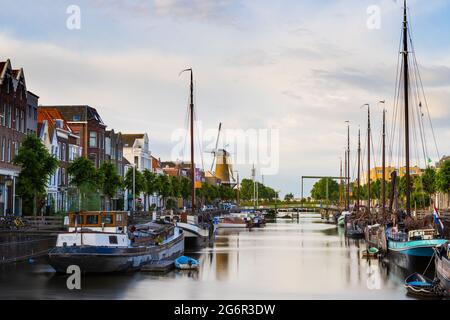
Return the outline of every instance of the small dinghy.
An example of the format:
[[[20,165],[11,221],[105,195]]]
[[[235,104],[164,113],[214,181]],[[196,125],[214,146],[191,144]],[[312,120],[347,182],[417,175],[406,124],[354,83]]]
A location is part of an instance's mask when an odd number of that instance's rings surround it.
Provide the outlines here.
[[[181,256],[175,260],[175,266],[177,269],[184,270],[195,270],[199,268],[199,262],[196,260],[192,258],[184,256]]]
[[[409,294],[417,296],[426,297],[432,297],[436,296],[435,286],[432,280],[420,274],[416,273],[406,278],[405,283],[405,287]]]
[[[378,249],[374,247],[371,247],[367,249],[362,251],[362,258],[376,258],[378,255],[379,251]]]

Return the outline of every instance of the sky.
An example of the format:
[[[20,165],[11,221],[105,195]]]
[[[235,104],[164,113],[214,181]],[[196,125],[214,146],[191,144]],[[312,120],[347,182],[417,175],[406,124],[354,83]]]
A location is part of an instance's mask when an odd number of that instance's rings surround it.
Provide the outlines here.
[[[346,143],[346,120],[351,123],[352,160],[355,154],[358,127],[365,134],[367,111],[360,105],[371,103],[375,150],[379,141],[382,107],[376,103],[385,99],[389,119],[393,106],[402,16],[402,2],[391,0],[286,0],[282,1],[206,0],[20,0],[12,1],[0,0],[0,60],[10,59],[14,68],[24,67],[28,89],[40,96],[41,105],[85,104],[95,107],[109,128],[126,133],[148,132],[153,155],[164,160],[172,160],[177,141],[172,140],[175,132],[186,127],[189,77],[178,73],[185,68],[193,68],[195,79],[195,103],[198,126],[212,134],[211,139],[200,148],[196,158],[202,159],[207,170],[212,157],[209,152],[220,121],[225,132],[254,130],[272,136],[270,161],[276,169],[267,171],[263,182],[285,194],[290,192],[300,196],[300,178],[304,175],[337,176]],[[445,0],[409,0],[409,6],[413,39],[440,154],[450,154],[450,113],[446,102],[450,100],[450,2]],[[74,16],[66,11],[74,4],[80,9],[80,29],[67,28],[67,20]],[[251,176],[252,160],[236,163],[241,178]],[[258,179],[267,163],[256,163]],[[313,180],[305,183],[305,194],[309,193]],[[378,9],[379,15],[374,15],[373,6]],[[431,158],[438,160],[438,153]]]

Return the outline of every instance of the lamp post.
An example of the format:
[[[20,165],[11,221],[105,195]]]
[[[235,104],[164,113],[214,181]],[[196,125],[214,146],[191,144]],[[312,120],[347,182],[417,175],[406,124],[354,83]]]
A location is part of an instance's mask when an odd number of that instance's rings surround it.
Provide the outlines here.
[[[133,201],[132,205],[133,213],[136,211],[135,204],[135,188],[136,190],[135,183],[136,168],[136,164],[133,164],[133,192],[132,197]]]

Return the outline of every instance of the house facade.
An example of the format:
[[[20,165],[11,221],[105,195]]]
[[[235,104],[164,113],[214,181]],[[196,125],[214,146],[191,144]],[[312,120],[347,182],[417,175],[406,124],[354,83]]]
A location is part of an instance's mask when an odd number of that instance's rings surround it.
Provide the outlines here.
[[[23,69],[13,69],[10,60],[0,62],[0,214],[14,214],[18,215],[22,214],[20,199],[16,195],[16,181],[20,171],[19,167],[12,164],[13,158],[18,152],[20,145],[26,134],[26,121],[25,116],[27,108],[27,99],[28,95],[24,73]]]
[[[29,91],[28,92],[27,100],[26,119],[26,133],[27,135],[31,134],[33,135],[37,135],[37,115],[38,103],[39,97],[33,93]]]
[[[105,159],[105,146],[106,126],[95,108],[85,105],[65,105],[61,106],[41,106],[42,109],[50,108],[57,109],[64,119],[65,119],[75,135],[79,137],[80,145],[82,149],[82,155],[91,160],[97,169],[99,168]]]
[[[123,179],[125,175],[125,163],[123,155],[123,143],[122,134],[119,132],[116,133],[113,129],[106,131],[105,146],[105,161],[109,161],[111,163],[116,167],[116,171],[119,176]],[[104,203],[103,206],[106,210],[123,210],[123,202],[124,194],[122,190],[119,190],[116,195],[116,196],[112,198],[110,203]]]
[[[54,180],[49,183],[47,206],[48,210],[59,212],[67,212],[69,208],[69,192],[70,184],[68,172],[68,168],[69,164],[82,154],[82,149],[79,136],[75,134],[67,122],[63,117],[57,108],[38,108],[38,122],[40,125],[41,131],[39,136],[49,150],[59,161],[59,167],[52,178]],[[47,136],[49,137],[49,142],[44,138]]]

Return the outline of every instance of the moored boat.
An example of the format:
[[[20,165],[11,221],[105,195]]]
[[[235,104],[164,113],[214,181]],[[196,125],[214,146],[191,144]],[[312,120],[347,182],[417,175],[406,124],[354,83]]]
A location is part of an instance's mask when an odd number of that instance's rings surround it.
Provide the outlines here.
[[[175,266],[177,269],[184,270],[197,270],[199,267],[199,262],[195,259],[189,257],[183,256],[181,256],[175,260]]]
[[[223,217],[219,218],[218,228],[251,228],[252,224],[252,222],[251,221],[247,221],[242,218],[238,217],[228,216],[227,217]]]
[[[435,290],[435,286],[432,280],[418,273],[414,273],[405,279],[405,287],[408,293],[412,295],[423,297],[431,297],[436,296]]]
[[[105,273],[134,271],[149,263],[162,260],[173,260],[184,254],[184,235],[182,230],[171,224],[162,222],[158,223],[154,222],[128,227],[127,222],[128,212],[84,212],[69,214],[69,232],[59,234],[57,240],[56,247],[50,250],[48,256],[50,265],[58,272],[65,273],[68,267],[72,265],[78,266],[83,273]]]
[[[442,288],[446,290],[447,294],[450,294],[450,241],[444,244],[439,246],[435,248],[435,262],[436,276],[439,280],[439,283]]]
[[[391,227],[386,229],[386,236],[389,259],[395,263],[400,267],[407,270],[416,270],[425,266],[429,263],[433,256],[435,247],[444,244],[447,240],[439,238],[436,231],[433,229],[413,230],[408,232]]]

